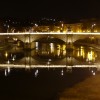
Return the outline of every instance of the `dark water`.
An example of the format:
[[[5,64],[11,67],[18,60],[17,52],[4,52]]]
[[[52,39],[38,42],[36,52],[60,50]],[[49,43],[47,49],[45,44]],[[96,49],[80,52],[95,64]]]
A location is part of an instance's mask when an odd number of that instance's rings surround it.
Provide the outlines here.
[[[0,99],[3,100],[36,100],[56,100],[59,93],[63,91],[66,88],[72,87],[74,85],[79,82],[84,80],[88,77],[92,75],[92,71],[96,72],[96,69],[94,68],[74,68],[71,70],[67,70],[66,68],[62,69],[63,68],[56,69],[54,68],[48,69],[44,68],[46,69],[28,69],[30,70],[22,69],[11,69],[9,73],[6,76],[4,75],[5,73],[4,69],[1,69],[0,72]],[[37,71],[37,75],[36,73]]]
[[[11,68],[10,69],[6,66],[4,69],[0,68],[0,100],[47,100],[56,100],[60,92],[61,93],[65,88],[69,88],[80,82],[84,80],[88,77],[92,75],[92,76],[96,74],[96,69],[94,68],[74,68],[70,69],[64,68],[44,68],[38,69],[34,68],[34,69]],[[73,49],[69,48],[67,46],[60,44],[56,43],[42,44],[36,44],[36,48],[31,50],[27,50],[21,47],[23,47],[24,46],[20,46],[18,41],[18,43],[16,44],[9,44],[11,45],[6,44],[0,47],[0,62],[1,66],[6,64],[18,65],[91,65],[89,66],[100,63],[99,58],[100,60],[100,51],[93,48],[92,47],[82,46],[73,47]],[[7,45],[6,47],[4,46]]]

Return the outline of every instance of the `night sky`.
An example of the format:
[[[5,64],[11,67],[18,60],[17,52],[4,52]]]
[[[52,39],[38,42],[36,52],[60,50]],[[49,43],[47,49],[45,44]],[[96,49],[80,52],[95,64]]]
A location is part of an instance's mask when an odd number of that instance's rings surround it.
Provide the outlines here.
[[[64,0],[66,1],[62,0],[39,0],[27,1],[29,0],[25,1],[26,0],[22,1],[17,1],[19,0],[15,1],[14,0],[12,1],[6,1],[4,2],[3,0],[0,4],[1,5],[0,8],[0,14],[1,12],[0,16],[3,17],[10,17],[27,18],[33,17],[36,18],[45,17],[56,18],[73,19],[91,18],[95,18],[93,17],[99,18],[100,16],[100,1],[98,0],[99,1],[93,0],[94,1],[90,0]]]

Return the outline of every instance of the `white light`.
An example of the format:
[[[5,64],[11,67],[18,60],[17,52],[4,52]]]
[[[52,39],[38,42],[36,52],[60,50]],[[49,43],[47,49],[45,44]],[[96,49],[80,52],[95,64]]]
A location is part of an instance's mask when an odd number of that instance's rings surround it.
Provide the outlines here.
[[[93,69],[91,72],[93,73]]]
[[[95,72],[93,72],[93,75],[95,75]]]
[[[11,62],[8,60],[7,63],[8,64]]]
[[[55,52],[54,51],[54,44],[52,43],[50,43],[51,53]]]
[[[52,61],[50,58],[48,61]]]
[[[26,33],[28,32],[21,33],[17,32],[19,33],[0,33],[0,35],[23,35],[27,34],[25,35],[29,34],[27,35],[31,34],[35,34],[33,35],[37,34],[35,35],[40,34],[57,34],[55,35],[60,34],[71,34],[75,35],[73,34],[79,35],[77,34],[82,35],[100,35],[99,31],[98,33],[87,33],[89,32],[85,33],[83,33],[79,32],[81,33],[75,32],[76,33],[72,32],[66,32],[68,33],[60,32],[61,33],[55,32],[50,32],[52,33],[48,32],[44,32],[46,33],[42,32],[36,33],[37,32],[31,33]]]
[[[61,75],[63,76],[64,75],[63,68],[61,71]]]
[[[63,73],[63,69],[61,72]]]
[[[36,48],[38,51],[38,45],[39,45],[37,41],[36,43]]]
[[[7,76],[7,70],[5,68],[5,76]]]
[[[38,27],[38,24],[35,24],[36,27]]]
[[[38,70],[36,70],[36,73],[38,73]]]
[[[63,28],[63,23],[62,26]]]
[[[9,24],[7,27],[9,28]]]
[[[14,56],[12,60],[15,61],[15,60]]]
[[[47,64],[49,65],[50,63],[48,60]]]
[[[35,72],[35,77],[39,76],[38,75],[38,71],[39,73],[38,68]]]
[[[8,72],[9,74],[10,72],[10,68],[9,66],[7,70]]]

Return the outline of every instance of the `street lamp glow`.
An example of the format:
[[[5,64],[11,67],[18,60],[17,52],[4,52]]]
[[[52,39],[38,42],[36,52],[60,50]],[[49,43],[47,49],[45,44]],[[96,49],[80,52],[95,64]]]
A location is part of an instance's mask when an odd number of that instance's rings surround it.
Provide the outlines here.
[[[35,24],[36,27],[38,27],[38,24]]]
[[[8,52],[5,52],[5,56],[7,59],[8,55]]]

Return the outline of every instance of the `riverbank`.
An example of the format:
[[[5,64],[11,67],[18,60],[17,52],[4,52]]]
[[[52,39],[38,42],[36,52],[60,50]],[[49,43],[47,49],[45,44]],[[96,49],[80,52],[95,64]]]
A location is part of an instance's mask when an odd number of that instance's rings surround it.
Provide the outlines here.
[[[96,75],[88,78],[82,82],[77,84],[73,87],[68,89],[65,89],[64,92],[60,93],[58,99],[56,100],[100,100],[100,73]]]

